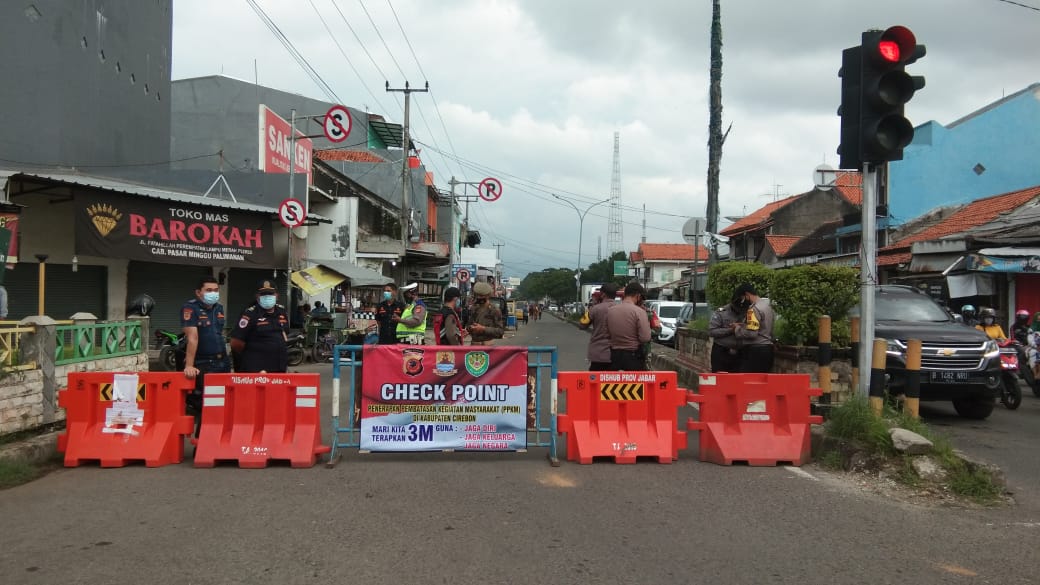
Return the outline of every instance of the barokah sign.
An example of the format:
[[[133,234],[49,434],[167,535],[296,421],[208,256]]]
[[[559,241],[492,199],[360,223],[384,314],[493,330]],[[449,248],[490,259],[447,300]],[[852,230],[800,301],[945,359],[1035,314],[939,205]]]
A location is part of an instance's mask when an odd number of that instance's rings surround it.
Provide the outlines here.
[[[137,196],[79,196],[75,197],[75,248],[77,254],[145,261],[208,266],[273,267],[273,250],[272,219],[264,214],[244,212],[147,199]]]

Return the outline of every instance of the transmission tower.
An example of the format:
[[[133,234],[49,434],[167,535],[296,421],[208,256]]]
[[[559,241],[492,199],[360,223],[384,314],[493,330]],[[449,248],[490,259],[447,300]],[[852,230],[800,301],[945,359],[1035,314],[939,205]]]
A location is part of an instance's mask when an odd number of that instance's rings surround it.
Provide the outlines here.
[[[625,252],[622,229],[621,206],[620,152],[619,143],[619,132],[615,130],[614,137],[613,166],[608,221],[608,247],[610,256],[617,252]]]

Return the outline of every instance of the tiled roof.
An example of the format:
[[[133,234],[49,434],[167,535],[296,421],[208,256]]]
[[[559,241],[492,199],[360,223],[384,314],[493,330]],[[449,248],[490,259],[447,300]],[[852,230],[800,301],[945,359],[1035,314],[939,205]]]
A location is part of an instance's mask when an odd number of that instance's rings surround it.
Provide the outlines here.
[[[800,236],[768,235],[765,238],[767,243],[769,244],[778,258],[784,257],[787,253],[801,238]]]
[[[908,248],[914,243],[935,240],[946,236],[960,233],[993,220],[1002,213],[1013,210],[1040,196],[1040,185],[1018,191],[976,200],[965,205],[951,215],[935,223],[880,250],[894,250]]]
[[[876,266],[893,266],[899,264],[904,264],[910,262],[912,254],[909,252],[892,252],[894,253],[882,254],[879,253],[876,259]]]
[[[675,261],[692,262],[694,259],[694,250],[692,245],[686,244],[666,244],[640,243],[638,254],[646,261]],[[698,254],[700,259],[707,259],[709,255],[707,248],[703,245],[698,245]]]
[[[720,234],[729,237],[752,229],[766,222],[774,212],[802,196],[803,195],[795,195],[781,200],[770,203],[755,211],[722,230]]]
[[[810,234],[801,238],[796,244],[787,250],[787,256],[796,257],[828,253],[832,253],[836,251],[836,242],[835,233],[837,228],[842,226],[842,220],[831,221],[821,225]]]
[[[390,162],[367,150],[324,149],[314,151],[314,157],[320,160],[333,161],[340,161],[370,163],[383,163]]]
[[[635,263],[642,262],[642,254],[638,251],[630,252],[630,262]]]
[[[838,193],[847,201],[852,204],[858,206],[862,205],[862,173],[846,171],[838,171],[836,175],[835,188]]]

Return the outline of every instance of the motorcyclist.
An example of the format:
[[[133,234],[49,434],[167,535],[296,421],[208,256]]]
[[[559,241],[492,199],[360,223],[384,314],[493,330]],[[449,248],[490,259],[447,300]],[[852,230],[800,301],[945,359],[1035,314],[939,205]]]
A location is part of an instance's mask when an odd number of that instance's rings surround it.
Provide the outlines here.
[[[976,328],[986,333],[989,338],[1001,341],[1008,338],[1001,325],[996,322],[996,313],[993,308],[985,307],[980,312],[981,323],[975,326]]]
[[[970,304],[966,304],[961,307],[961,313],[964,324],[973,327],[977,326],[979,324],[975,307]]]
[[[1012,337],[1017,341],[1023,345],[1028,345],[1030,330],[1030,314],[1028,310],[1020,309],[1015,312],[1015,320],[1011,328]]]

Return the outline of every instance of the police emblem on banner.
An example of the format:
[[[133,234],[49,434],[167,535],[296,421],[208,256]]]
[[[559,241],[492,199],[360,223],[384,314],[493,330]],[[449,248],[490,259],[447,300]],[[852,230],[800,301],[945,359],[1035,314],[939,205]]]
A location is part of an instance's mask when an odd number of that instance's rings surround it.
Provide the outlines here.
[[[486,373],[489,367],[489,354],[486,352],[470,352],[466,354],[465,361],[466,370],[474,377],[478,377]]]
[[[402,352],[403,362],[403,373],[410,376],[419,376],[423,371],[423,357],[424,351],[420,349],[409,349]]]
[[[436,354],[436,359],[435,374],[439,376],[446,377],[455,375],[458,371],[455,365],[455,355],[453,351],[438,351]]]

